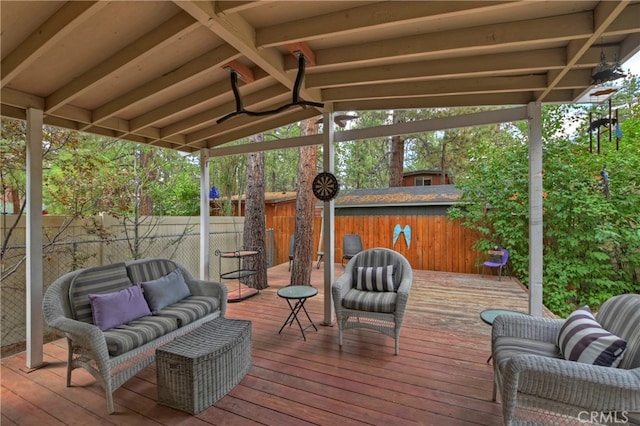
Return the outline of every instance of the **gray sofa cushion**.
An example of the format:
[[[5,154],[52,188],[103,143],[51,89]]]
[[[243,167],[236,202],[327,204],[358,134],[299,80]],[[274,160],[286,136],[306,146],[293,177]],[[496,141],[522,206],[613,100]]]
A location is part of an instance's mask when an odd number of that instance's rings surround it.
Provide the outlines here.
[[[190,296],[157,312],[155,315],[163,317],[171,318],[177,323],[178,327],[182,327],[195,321],[219,309],[217,299],[201,296]]]
[[[124,263],[114,264],[90,268],[82,271],[76,276],[70,284],[69,291],[69,298],[72,311],[75,319],[91,324],[93,323],[91,306],[88,294],[99,294],[115,292],[131,286],[132,283],[128,276]]]
[[[167,334],[177,329],[178,327],[177,321],[171,317],[146,316],[135,320],[129,323],[104,331],[105,338],[108,350],[110,356],[117,356],[125,353],[157,338]]]
[[[126,268],[130,278],[133,283],[140,283],[158,279],[159,278],[167,275],[177,269],[177,265],[173,261],[166,259],[146,259],[142,260],[138,260],[127,263]]]
[[[142,282],[141,285],[144,291],[144,296],[152,312],[155,314],[162,309],[187,297],[192,296],[180,271],[176,269],[167,275],[161,277],[150,281]]]

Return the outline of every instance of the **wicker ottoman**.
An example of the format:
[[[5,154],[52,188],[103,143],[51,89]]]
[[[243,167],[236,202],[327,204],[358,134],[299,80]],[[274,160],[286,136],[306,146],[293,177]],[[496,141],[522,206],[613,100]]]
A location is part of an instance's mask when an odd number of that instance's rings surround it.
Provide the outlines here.
[[[251,321],[218,318],[204,324],[195,330],[161,347],[156,350],[158,403],[194,414],[198,413],[212,405],[239,383],[250,369],[252,357],[251,334]]]

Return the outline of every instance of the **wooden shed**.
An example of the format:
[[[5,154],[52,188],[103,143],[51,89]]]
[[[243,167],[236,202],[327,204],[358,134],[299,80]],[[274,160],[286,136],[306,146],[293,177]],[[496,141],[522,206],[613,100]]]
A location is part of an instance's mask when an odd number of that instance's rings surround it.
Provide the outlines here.
[[[482,256],[471,248],[476,239],[474,233],[447,217],[447,209],[460,202],[461,192],[452,185],[435,185],[433,186],[413,186],[378,189],[353,190],[341,192],[335,200],[335,260],[342,258],[342,237],[346,234],[359,234],[362,238],[364,247],[387,247],[398,251],[406,257],[414,268],[419,269],[451,272],[474,273],[478,271],[477,262]],[[275,245],[275,264],[288,261],[288,242],[295,229],[295,214],[289,215],[276,215],[266,220],[273,224]],[[322,247],[318,245],[321,231],[321,216],[317,213],[314,225],[314,246],[322,252]],[[394,243],[394,231],[398,225],[402,231]],[[322,203],[318,203],[317,208],[319,212]]]

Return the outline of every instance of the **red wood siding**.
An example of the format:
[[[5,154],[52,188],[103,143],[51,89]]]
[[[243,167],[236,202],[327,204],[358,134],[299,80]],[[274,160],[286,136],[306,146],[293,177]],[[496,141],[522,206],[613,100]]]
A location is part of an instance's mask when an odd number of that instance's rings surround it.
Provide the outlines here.
[[[341,216],[335,218],[335,259],[338,263],[342,256],[342,236],[353,233],[361,235],[364,248],[381,247],[391,248],[404,255],[415,269],[462,273],[478,273],[477,261],[484,260],[484,256],[471,248],[475,240],[473,233],[456,222],[442,216]],[[289,238],[294,233],[295,217],[277,216],[272,218],[275,243],[275,264],[288,262]],[[412,228],[411,246],[408,248],[402,233],[393,246],[393,231],[397,223],[403,228],[408,225]],[[319,236],[321,225],[321,217],[316,217],[314,225],[314,247],[318,247]]]

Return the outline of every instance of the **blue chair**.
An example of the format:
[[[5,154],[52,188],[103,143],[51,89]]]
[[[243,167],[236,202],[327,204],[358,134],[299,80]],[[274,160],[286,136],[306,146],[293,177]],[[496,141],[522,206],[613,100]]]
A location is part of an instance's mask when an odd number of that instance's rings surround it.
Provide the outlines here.
[[[511,272],[508,265],[509,253],[508,249],[501,249],[496,251],[502,252],[501,260],[498,261],[493,259],[488,260],[483,263],[482,275],[484,278],[485,267],[494,268],[498,268],[499,277],[499,281],[501,281],[502,271],[504,267],[508,272],[511,276]]]

